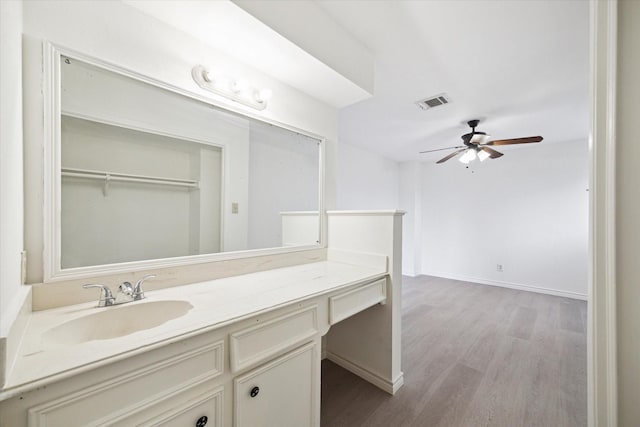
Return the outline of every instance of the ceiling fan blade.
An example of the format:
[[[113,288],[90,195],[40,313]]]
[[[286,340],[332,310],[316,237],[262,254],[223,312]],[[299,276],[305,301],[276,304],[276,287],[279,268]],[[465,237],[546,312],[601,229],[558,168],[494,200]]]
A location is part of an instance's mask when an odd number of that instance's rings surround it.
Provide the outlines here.
[[[526,137],[510,139],[498,140],[494,140],[489,142],[483,145],[488,145],[492,146],[503,145],[519,144],[530,143],[536,143],[542,141],[544,137],[538,136],[534,136],[530,137]]]
[[[503,156],[504,154],[486,146],[483,146],[481,149],[486,152],[488,153],[490,158],[493,159]]]
[[[439,149],[429,150],[418,152],[421,153],[426,153],[440,151],[453,149],[457,149],[465,147],[466,146],[457,146],[453,147],[441,148]]]
[[[459,154],[459,153],[463,152],[467,150],[467,147],[457,150],[445,157],[436,162],[438,164],[443,163]]]

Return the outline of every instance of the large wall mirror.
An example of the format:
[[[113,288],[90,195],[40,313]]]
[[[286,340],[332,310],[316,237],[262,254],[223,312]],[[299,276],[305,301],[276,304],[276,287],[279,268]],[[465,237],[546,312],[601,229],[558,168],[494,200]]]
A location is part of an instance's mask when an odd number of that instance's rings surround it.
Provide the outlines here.
[[[196,262],[317,247],[321,244],[322,180],[322,139],[307,133],[226,110],[197,96],[121,69],[52,46],[50,50],[52,123],[50,160],[52,184],[49,251],[48,280],[93,272],[120,271],[135,267]]]

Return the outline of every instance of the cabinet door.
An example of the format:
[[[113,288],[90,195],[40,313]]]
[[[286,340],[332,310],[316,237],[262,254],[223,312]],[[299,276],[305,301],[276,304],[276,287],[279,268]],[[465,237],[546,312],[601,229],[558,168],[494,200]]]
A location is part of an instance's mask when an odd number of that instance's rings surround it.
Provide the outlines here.
[[[303,346],[269,363],[235,379],[234,423],[235,427],[296,427],[317,426],[319,406],[319,377],[320,361],[317,353],[318,345],[314,342]]]

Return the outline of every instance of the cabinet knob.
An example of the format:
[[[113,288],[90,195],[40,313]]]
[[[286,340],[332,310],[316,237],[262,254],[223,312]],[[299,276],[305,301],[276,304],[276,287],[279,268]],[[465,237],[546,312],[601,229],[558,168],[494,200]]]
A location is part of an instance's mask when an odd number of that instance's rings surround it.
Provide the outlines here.
[[[208,417],[206,416],[201,416],[196,422],[196,427],[203,427],[207,424],[208,420]]]
[[[251,389],[250,394],[251,397],[256,397],[259,393],[260,390],[259,387],[256,386]]]

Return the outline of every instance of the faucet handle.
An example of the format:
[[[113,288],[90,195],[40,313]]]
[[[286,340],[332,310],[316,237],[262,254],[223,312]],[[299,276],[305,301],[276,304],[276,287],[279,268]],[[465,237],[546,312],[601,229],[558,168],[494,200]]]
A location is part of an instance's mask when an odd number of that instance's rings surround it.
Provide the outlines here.
[[[128,296],[132,295],[134,291],[134,289],[131,283],[127,281],[124,281],[119,287],[119,292],[124,294]]]
[[[145,298],[143,286],[142,286],[145,281],[156,277],[156,275],[152,274],[145,276],[136,282],[136,284],[133,290],[133,296],[135,301],[140,300]]]
[[[133,287],[131,283],[126,281],[119,285],[117,293],[114,301],[114,305],[116,304],[120,304],[133,301]]]
[[[107,286],[100,284],[86,284],[82,287],[86,289],[91,288],[100,288],[102,292],[99,300],[98,307],[104,307],[113,305],[114,301],[115,301],[111,291]]]

